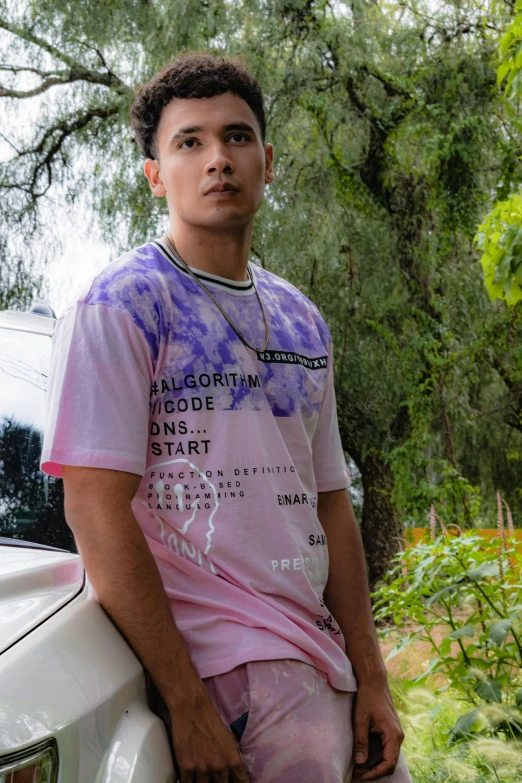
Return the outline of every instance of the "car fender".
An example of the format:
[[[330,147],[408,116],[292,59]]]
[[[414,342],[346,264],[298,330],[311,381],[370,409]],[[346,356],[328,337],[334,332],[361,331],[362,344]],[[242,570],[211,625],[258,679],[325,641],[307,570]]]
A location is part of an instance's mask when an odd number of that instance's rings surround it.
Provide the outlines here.
[[[96,780],[113,783],[125,780],[129,783],[174,783],[174,767],[164,724],[148,707],[144,670],[131,648],[94,597],[85,587],[81,593],[0,655],[0,757],[24,750],[52,737],[57,740],[59,756],[59,783],[91,783]],[[122,777],[124,768],[130,774]]]
[[[129,706],[117,727],[101,765],[95,783],[167,783],[174,783],[173,764],[164,724],[152,713],[140,703],[134,703]]]

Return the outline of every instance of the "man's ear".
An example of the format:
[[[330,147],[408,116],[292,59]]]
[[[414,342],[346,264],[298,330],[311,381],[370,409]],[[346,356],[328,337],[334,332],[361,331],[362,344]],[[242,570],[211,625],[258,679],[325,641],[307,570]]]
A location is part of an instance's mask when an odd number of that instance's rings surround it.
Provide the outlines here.
[[[160,197],[166,196],[166,189],[161,178],[160,170],[158,161],[155,159],[147,158],[144,163],[144,173],[149,183],[152,192],[155,196]]]
[[[273,165],[274,149],[272,144],[264,144],[265,152],[265,184],[270,184],[274,179],[275,175],[273,169]]]

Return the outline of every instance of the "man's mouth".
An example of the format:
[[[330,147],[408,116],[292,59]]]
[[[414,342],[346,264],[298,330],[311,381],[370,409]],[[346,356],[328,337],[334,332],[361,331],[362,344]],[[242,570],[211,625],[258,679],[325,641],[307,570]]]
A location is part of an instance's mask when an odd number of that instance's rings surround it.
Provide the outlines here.
[[[210,197],[230,197],[235,195],[239,192],[235,190],[216,190],[210,192],[206,195]]]
[[[207,192],[206,190],[206,195],[212,195],[218,193],[225,193],[229,192],[234,193],[238,192],[237,188],[230,183],[217,183],[211,187]]]

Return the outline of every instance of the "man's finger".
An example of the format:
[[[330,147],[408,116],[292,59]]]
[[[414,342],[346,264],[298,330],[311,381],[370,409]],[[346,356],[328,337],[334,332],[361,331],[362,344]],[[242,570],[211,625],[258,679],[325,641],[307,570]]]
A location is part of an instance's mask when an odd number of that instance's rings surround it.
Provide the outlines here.
[[[369,716],[359,717],[356,716],[354,722],[354,746],[355,762],[360,765],[366,761],[368,753],[368,739],[370,718]]]
[[[249,780],[244,762],[242,762],[241,768],[233,768],[229,774],[229,783],[248,783]]]
[[[376,780],[379,778],[391,775],[395,772],[396,764],[397,763],[391,764],[389,762],[383,761],[376,767],[370,771],[367,770],[357,778],[362,782],[365,781],[371,781]]]
[[[383,756],[382,760],[374,769],[365,771],[360,777],[360,781],[371,781],[386,776],[392,775],[395,771],[399,759],[400,747],[400,742],[398,737],[391,737],[387,740],[383,735]]]

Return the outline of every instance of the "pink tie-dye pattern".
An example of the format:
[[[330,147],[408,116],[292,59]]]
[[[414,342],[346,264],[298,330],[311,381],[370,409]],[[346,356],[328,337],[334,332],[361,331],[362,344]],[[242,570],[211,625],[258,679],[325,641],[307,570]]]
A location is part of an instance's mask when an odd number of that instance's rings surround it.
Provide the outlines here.
[[[332,687],[324,673],[305,663],[293,660],[250,661],[227,673],[203,680],[213,703],[227,726],[247,711],[249,712],[245,732],[237,745],[251,783],[351,783],[353,767],[353,736],[352,713],[354,693],[340,691]],[[402,751],[394,775],[380,778],[381,783],[412,783]]]
[[[223,673],[249,660],[295,658],[325,671],[334,687],[350,692],[358,689],[341,630],[323,601],[329,562],[325,536],[316,512],[318,493],[345,488],[350,482],[337,427],[331,337],[317,309],[295,286],[258,267],[253,273],[270,322],[270,344],[262,356],[246,348],[211,300],[187,274],[172,266],[159,243],[147,243],[113,262],[100,272],[59,321],[54,339],[41,470],[60,477],[64,464],[133,472],[143,477],[131,507],[158,565],[177,625],[202,678]],[[245,288],[230,291],[230,281],[222,281],[211,290],[254,345],[263,344],[264,324],[255,291]]]

